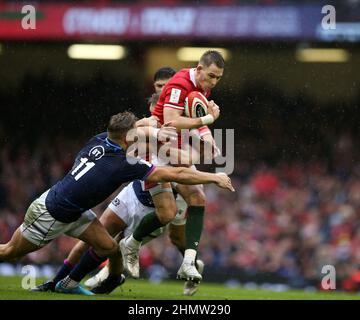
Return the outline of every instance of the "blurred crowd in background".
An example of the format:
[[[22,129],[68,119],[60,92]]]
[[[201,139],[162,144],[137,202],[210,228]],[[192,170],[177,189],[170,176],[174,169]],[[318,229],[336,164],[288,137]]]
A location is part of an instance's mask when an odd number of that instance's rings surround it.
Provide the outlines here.
[[[221,101],[222,117],[214,128],[234,128],[236,164],[232,179],[237,191],[233,193],[225,192],[213,186],[206,186],[207,202],[204,233],[201,240],[200,255],[206,265],[205,279],[224,280],[231,278],[241,281],[273,278],[295,287],[303,287],[320,281],[322,266],[335,265],[339,281],[356,272],[360,264],[360,156],[358,147],[359,100],[350,105],[326,106],[320,105],[300,93],[296,96],[286,96],[279,90],[266,83],[249,83],[235,95],[215,96],[215,101]],[[137,90],[129,81],[123,84],[116,83],[116,95],[106,95],[115,85],[108,79],[99,78],[96,83],[74,88],[70,82],[58,83],[44,75],[40,78],[25,79],[19,94],[14,97],[0,91],[0,98],[6,111],[0,119],[0,243],[6,242],[22,221],[26,209],[33,200],[62,177],[71,168],[74,156],[83,143],[92,135],[104,129],[110,115],[120,111],[118,106],[136,106],[131,109],[140,116],[146,113],[146,102],[129,97],[127,93]],[[181,261],[181,256],[165,234],[141,250],[141,264],[144,271],[161,265],[168,274],[176,273]],[[61,237],[43,249],[24,258],[23,263],[45,264],[60,264],[76,241],[67,237]],[[100,214],[108,203],[103,203],[94,210]]]

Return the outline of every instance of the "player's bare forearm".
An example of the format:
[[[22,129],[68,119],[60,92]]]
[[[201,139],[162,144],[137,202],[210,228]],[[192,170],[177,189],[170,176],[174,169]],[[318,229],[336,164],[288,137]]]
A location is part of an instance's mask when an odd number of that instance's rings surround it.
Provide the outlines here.
[[[153,174],[151,174],[148,178],[149,181],[158,182],[176,182],[182,184],[187,184],[191,185],[204,184],[215,183],[217,182],[217,178],[215,174],[203,172],[188,168],[180,167],[157,167]]]
[[[234,192],[235,190],[231,183],[231,179],[224,173],[216,173],[216,174],[199,171],[188,168],[176,167],[157,167],[147,178],[148,181],[155,182],[176,182],[182,184],[194,185],[201,184],[206,184],[215,183],[218,187],[226,189]]]
[[[182,184],[203,184],[216,183],[217,181],[215,174],[203,172],[188,168],[178,168],[181,169],[181,170],[174,181],[175,182]]]
[[[198,128],[202,126],[203,126],[203,124],[200,118],[191,118],[179,116],[178,117],[171,119],[166,119],[165,122],[169,122],[172,124],[170,125],[174,127],[178,130],[185,129],[189,129]]]
[[[171,122],[171,126],[175,127],[177,130],[198,128],[202,126],[203,126],[203,124],[201,118],[193,118],[185,117],[181,116],[181,115],[183,111],[181,110],[177,110],[170,108],[165,108],[164,111],[164,122],[167,123]]]

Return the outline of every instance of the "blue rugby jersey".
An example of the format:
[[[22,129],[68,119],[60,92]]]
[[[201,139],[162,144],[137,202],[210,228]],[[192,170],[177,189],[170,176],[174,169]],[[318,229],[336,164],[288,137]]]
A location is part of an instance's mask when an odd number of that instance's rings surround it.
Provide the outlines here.
[[[76,158],[72,168],[63,179],[56,183],[50,190],[46,198],[45,203],[49,212],[56,220],[67,223],[75,221],[80,217],[83,212],[94,207],[108,198],[121,184],[135,180],[145,180],[150,173],[151,173],[156,167],[140,158],[135,164],[131,164],[127,161],[125,151],[118,145],[108,139],[106,132],[95,136],[81,149]]]

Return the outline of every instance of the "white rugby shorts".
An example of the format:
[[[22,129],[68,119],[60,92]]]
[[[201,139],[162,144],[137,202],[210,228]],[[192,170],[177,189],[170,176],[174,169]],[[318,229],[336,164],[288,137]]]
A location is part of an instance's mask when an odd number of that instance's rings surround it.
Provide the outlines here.
[[[119,218],[123,220],[127,227],[124,231],[124,236],[126,237],[134,232],[134,231],[139,224],[142,219],[145,215],[155,211],[155,208],[146,206],[141,203],[138,199],[133,188],[132,183],[131,183],[123,189],[112,201],[108,206]],[[176,201],[178,209],[177,215],[171,223],[175,225],[182,225],[186,223],[186,219],[185,215],[187,206],[186,203],[182,197],[178,195]],[[143,243],[145,243],[152,239],[157,237],[164,232],[164,227],[158,229],[151,233],[150,237],[143,240]]]
[[[49,190],[47,190],[30,205],[25,215],[24,222],[20,225],[20,230],[25,238],[29,241],[40,247],[42,247],[61,235],[65,234],[72,237],[77,238],[84,232],[93,220],[96,219],[96,214],[90,210],[85,211],[77,221],[69,223],[60,222],[52,217],[45,206],[45,200]]]

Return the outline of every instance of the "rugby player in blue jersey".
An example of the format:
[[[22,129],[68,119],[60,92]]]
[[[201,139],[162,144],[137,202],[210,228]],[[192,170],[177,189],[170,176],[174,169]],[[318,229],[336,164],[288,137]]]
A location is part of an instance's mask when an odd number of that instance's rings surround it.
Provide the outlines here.
[[[115,236],[121,233],[120,238],[125,237],[133,233],[139,224],[147,214],[153,214],[155,211],[155,206],[149,191],[144,191],[140,180],[135,180],[122,190],[112,201],[99,219],[111,236]],[[37,292],[55,291],[55,287],[56,283],[66,277],[80,260],[83,254],[88,249],[88,245],[84,241],[79,241],[73,248],[53,279],[42,284],[31,290]],[[168,226],[170,239],[175,244],[179,251],[183,254],[185,246],[185,235],[186,213],[187,205],[184,199],[178,193],[176,197],[177,214],[174,220],[172,220]],[[85,285],[91,289],[95,293],[109,293],[125,281],[125,276],[119,279],[111,273],[106,265],[101,271],[85,282]],[[194,295],[198,289],[199,283],[189,280],[185,282],[183,291],[184,295]],[[143,241],[142,245],[159,236],[165,231],[165,227],[161,227],[153,232],[147,237]],[[149,100],[150,108],[156,104],[159,94],[153,94]],[[196,260],[197,268],[201,274],[205,264],[200,260]],[[147,121],[148,117],[138,122],[139,126],[143,120]],[[190,161],[190,159],[182,160],[183,165],[186,160]]]
[[[96,135],[81,149],[76,158],[72,168],[65,177],[44,193],[30,205],[25,215],[24,221],[14,233],[11,239],[8,243],[0,245],[0,261],[8,261],[20,258],[29,253],[38,250],[59,236],[63,234],[77,238],[89,244],[91,248],[82,257],[82,263],[74,267],[68,276],[56,284],[56,290],[63,293],[94,294],[79,285],[80,280],[87,274],[108,258],[110,262],[110,269],[121,279],[121,267],[118,262],[120,254],[118,244],[109,234],[99,221],[91,209],[108,198],[121,184],[138,179],[153,182],[173,181],[184,184],[197,184],[214,183],[219,186],[233,191],[230,178],[224,174],[212,174],[181,167],[156,167],[140,158],[137,162],[129,161],[127,151],[132,142],[127,140],[127,133],[136,127],[137,118],[130,111],[111,116],[107,132]],[[153,127],[137,128],[148,136],[154,132]],[[165,132],[170,132],[169,128],[165,128]]]

